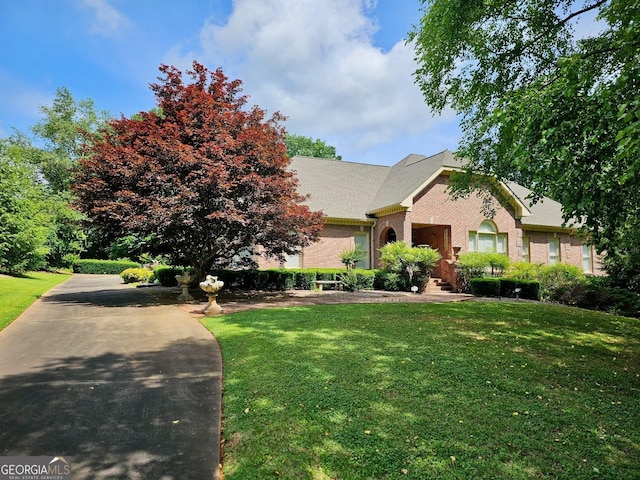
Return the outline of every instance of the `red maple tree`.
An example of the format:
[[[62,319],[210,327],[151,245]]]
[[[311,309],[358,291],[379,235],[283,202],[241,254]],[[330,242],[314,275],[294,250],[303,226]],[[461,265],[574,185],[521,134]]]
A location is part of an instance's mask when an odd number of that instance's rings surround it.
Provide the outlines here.
[[[195,61],[192,70],[187,72],[193,83],[184,84],[182,72],[172,66],[162,65],[160,83],[150,85],[157,98],[157,110],[111,121],[107,127],[89,136],[83,158],[79,160],[73,186],[80,208],[106,238],[113,239],[130,234],[153,235],[153,253],[168,255],[174,264],[191,265],[201,278],[214,266],[251,265],[253,247],[260,245],[264,254],[280,258],[317,239],[321,228],[321,212],[312,212],[301,203],[306,199],[297,193],[297,180],[287,168],[289,163],[281,114],[276,113],[268,120],[260,107],[246,108],[247,97],[241,94],[242,81],[228,79],[220,69],[211,71]]]

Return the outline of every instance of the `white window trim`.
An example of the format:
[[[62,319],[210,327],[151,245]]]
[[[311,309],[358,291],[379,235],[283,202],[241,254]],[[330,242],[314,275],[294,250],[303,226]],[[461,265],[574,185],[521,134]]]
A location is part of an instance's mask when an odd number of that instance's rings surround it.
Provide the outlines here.
[[[506,233],[500,232],[494,222],[487,220],[480,223],[479,230],[469,231],[468,238],[468,252],[493,253],[498,253],[508,255],[508,236]],[[493,247],[488,252],[487,249],[481,252],[480,246],[482,240],[489,240]],[[482,231],[482,224],[489,225],[494,232]],[[499,251],[500,246],[504,246],[504,251]]]
[[[364,247],[366,254],[364,261],[356,263],[356,268],[365,269],[370,269],[370,240],[368,232],[362,232],[354,232],[354,245],[358,245],[358,242],[356,240],[357,237],[364,238],[364,242],[361,243],[361,246],[365,246]]]
[[[526,262],[530,262],[530,241],[529,236],[525,235],[523,235],[522,240],[522,261]]]
[[[293,269],[302,268],[303,262],[302,254],[302,250],[300,250],[294,254],[286,254],[285,256],[284,269]]]
[[[594,269],[594,263],[593,248],[589,245],[582,245],[582,268],[585,273],[593,273]],[[588,263],[588,268],[585,269],[585,259]],[[588,252],[588,255],[585,255],[585,251]]]
[[[548,264],[553,265],[561,263],[561,243],[559,238],[550,238],[548,241]],[[557,255],[552,256],[552,244],[557,244]]]

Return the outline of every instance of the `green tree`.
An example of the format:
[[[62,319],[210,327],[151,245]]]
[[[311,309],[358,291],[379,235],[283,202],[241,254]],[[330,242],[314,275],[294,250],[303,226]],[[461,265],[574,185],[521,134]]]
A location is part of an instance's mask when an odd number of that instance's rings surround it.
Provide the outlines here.
[[[286,134],[287,155],[291,158],[297,155],[319,158],[334,158],[340,160],[343,158],[336,155],[336,148],[328,145],[323,141],[319,139],[313,140],[312,138],[293,134]]]
[[[241,95],[242,81],[228,79],[220,69],[211,71],[195,61],[192,70],[185,73],[193,81],[185,84],[182,72],[171,66],[162,65],[160,83],[151,85],[159,110],[141,113],[133,119],[123,118],[111,121],[108,127],[98,132],[78,163],[74,186],[79,206],[92,221],[92,225],[105,239],[113,240],[126,235],[136,235],[140,238],[151,237],[150,253],[168,256],[175,265],[191,265],[200,279],[214,267],[253,265],[253,247],[260,245],[264,255],[282,258],[317,239],[322,226],[322,213],[310,211],[303,203],[305,197],[297,193],[297,180],[287,168],[290,162],[285,149],[284,131],[280,124],[283,117],[277,113],[268,118],[265,111],[258,107],[246,108],[247,96]]]
[[[37,182],[37,172],[34,166],[24,157],[22,145],[14,139],[0,139],[0,271],[15,273],[41,268],[46,263],[45,259],[49,251],[46,243],[50,232],[49,228],[51,217],[49,210],[44,187]]]
[[[340,255],[341,262],[345,265],[348,271],[350,272],[355,269],[357,264],[363,261],[366,257],[367,253],[360,245],[356,245],[355,248],[343,251]]]
[[[42,175],[47,181],[52,190],[58,192],[68,191],[71,180],[71,173],[81,152],[81,148],[85,142],[84,136],[86,132],[94,132],[106,123],[109,118],[108,112],[96,112],[93,100],[89,98],[76,102],[69,90],[64,87],[56,89],[56,96],[51,106],[41,106],[40,111],[44,115],[44,119],[31,128],[33,133],[44,142],[44,147],[33,151],[33,161],[38,164]]]
[[[47,182],[42,180],[42,175],[32,159],[40,153],[24,135],[17,134],[9,138],[0,140],[0,159],[2,171],[0,181],[2,191],[0,208],[2,219],[0,240],[3,252],[0,269],[14,271],[32,270],[47,266],[66,267],[66,255],[78,255],[82,249],[85,237],[81,227],[82,215],[70,206],[70,192],[54,192]]]
[[[408,37],[414,42],[419,66],[415,76],[428,105],[437,113],[449,106],[462,117],[463,138],[457,155],[468,160],[468,172],[455,187],[459,193],[473,187],[472,171],[522,183],[533,191],[533,201],[547,195],[563,204],[565,220],[581,222],[599,252],[605,252],[612,271],[625,271],[627,276],[640,271],[640,204],[637,193],[640,189],[640,4],[637,0],[524,0],[517,2],[506,0],[424,0],[424,16]],[[597,12],[599,23],[596,35],[578,37],[572,28],[578,19]]]

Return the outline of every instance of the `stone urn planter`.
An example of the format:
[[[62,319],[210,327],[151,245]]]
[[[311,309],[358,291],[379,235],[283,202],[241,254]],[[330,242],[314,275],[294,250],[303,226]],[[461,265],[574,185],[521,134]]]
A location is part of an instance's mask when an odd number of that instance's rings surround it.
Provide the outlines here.
[[[180,302],[189,302],[195,299],[190,295],[189,291],[189,287],[195,279],[194,275],[185,271],[182,275],[175,275],[176,280],[182,289],[181,294],[176,298]]]
[[[205,281],[200,282],[199,286],[207,295],[209,301],[207,306],[202,311],[205,315],[212,316],[217,315],[222,313],[222,308],[217,303],[217,293],[221,290],[224,285],[224,281],[218,280],[218,276],[207,275]]]

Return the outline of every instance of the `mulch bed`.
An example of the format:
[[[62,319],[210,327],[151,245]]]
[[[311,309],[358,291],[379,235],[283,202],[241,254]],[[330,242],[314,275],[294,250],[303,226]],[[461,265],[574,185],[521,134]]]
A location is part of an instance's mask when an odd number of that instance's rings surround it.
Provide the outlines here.
[[[228,292],[222,291],[217,298],[217,302],[222,308],[224,314],[228,314],[257,309],[327,304],[398,303],[407,303],[452,302],[472,299],[473,295],[459,294],[446,292],[417,294],[402,292],[370,291],[346,292],[331,290],[317,291],[295,290],[280,292],[264,292],[260,291],[240,292]],[[207,304],[207,299],[204,292],[194,289],[189,292],[196,300],[188,303],[177,303],[177,297],[181,290],[177,287],[150,287],[149,290],[164,304],[176,303],[178,307],[196,318],[204,316],[202,310]]]

